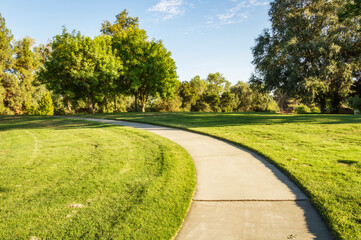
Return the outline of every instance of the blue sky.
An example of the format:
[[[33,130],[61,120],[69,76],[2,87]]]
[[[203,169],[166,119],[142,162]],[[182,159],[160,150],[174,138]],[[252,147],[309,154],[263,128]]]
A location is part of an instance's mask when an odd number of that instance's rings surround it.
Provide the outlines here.
[[[0,12],[5,19],[7,27],[11,30],[16,40],[29,36],[36,40],[36,44],[46,43],[62,31],[62,26],[66,26],[69,31],[75,29],[80,31],[83,35],[92,36],[99,35],[101,23],[105,20],[113,22],[117,14],[126,8],[132,17],[138,17],[140,21],[140,27],[146,30],[150,38],[161,39],[168,50],[172,52],[172,56],[177,65],[177,72],[181,81],[188,80],[197,75],[205,79],[208,73],[220,72],[233,84],[240,80],[246,82],[255,68],[251,65],[252,57],[251,48],[254,44],[254,39],[266,28],[271,27],[268,18],[269,0],[127,0],[64,0],[60,1],[52,0],[0,0]]]

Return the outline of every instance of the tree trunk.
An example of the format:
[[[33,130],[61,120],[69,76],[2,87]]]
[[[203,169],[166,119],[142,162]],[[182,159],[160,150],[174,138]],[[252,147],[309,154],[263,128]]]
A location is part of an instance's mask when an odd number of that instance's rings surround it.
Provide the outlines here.
[[[91,114],[95,113],[94,112],[94,105],[92,99],[90,95],[88,95],[88,112]]]
[[[145,112],[145,101],[143,99],[142,104],[142,112]]]
[[[139,95],[135,94],[135,101],[134,102],[135,112],[138,112],[138,96]]]
[[[321,113],[324,114],[326,113],[326,99],[325,98],[321,98],[323,99],[319,99],[321,100],[319,101]]]
[[[331,100],[331,104],[332,110],[331,110],[332,112],[331,113],[335,114],[339,113],[339,112],[341,105],[341,99],[336,93]]]
[[[71,107],[71,105],[70,100],[65,101],[67,102],[67,108],[70,114],[73,114]]]
[[[142,112],[145,112],[146,103],[148,98],[148,95],[144,95],[140,98],[142,107]]]
[[[117,103],[116,96],[114,96],[114,112],[117,112]]]

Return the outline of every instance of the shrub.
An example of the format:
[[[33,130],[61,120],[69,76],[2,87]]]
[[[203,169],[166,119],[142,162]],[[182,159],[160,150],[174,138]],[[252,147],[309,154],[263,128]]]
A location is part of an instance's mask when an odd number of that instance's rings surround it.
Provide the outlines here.
[[[361,98],[358,96],[352,96],[354,97],[350,97],[348,100],[350,106],[354,109],[359,110],[357,111],[361,112]]]
[[[266,111],[269,112],[276,113],[274,112],[279,112],[280,110],[279,106],[278,106],[277,102],[275,102],[274,100],[270,102],[267,107]]]
[[[311,111],[308,106],[304,105],[305,104],[300,104],[299,106],[295,108],[296,113],[300,114],[304,114],[311,113]]]
[[[316,114],[322,113],[321,112],[321,110],[317,107],[315,106],[311,108],[311,113]]]
[[[54,109],[53,102],[50,96],[50,93],[48,92],[46,92],[42,97],[38,104],[39,104],[39,106],[36,111],[36,115],[53,115],[54,113]]]

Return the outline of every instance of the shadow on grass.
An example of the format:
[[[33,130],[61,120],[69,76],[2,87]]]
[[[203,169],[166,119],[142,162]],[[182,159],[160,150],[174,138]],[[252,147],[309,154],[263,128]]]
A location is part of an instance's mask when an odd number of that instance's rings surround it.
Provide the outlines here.
[[[112,125],[102,123],[98,123],[81,120],[77,120],[64,118],[58,118],[50,116],[42,116],[44,117],[36,116],[2,116],[0,119],[0,131],[18,130],[25,129],[47,129],[51,128],[57,130],[77,129],[88,128],[92,129],[97,128],[103,128],[112,127]]]
[[[8,192],[11,190],[9,188],[3,187],[0,186],[0,193],[4,192]]]
[[[169,123],[177,127],[183,127],[187,128],[198,127],[218,127],[231,126],[254,125],[268,125],[291,124],[361,124],[361,115],[333,115],[309,114],[305,115],[289,114],[257,113],[200,113],[196,112],[178,113],[157,113],[152,112],[148,113],[119,113],[83,115],[73,115],[76,117],[85,117],[104,118],[118,120],[124,120],[154,123],[169,125]],[[62,118],[61,116],[57,118],[50,116],[0,116],[0,131],[16,129],[46,128],[51,127],[62,130],[66,129],[85,128],[102,128],[112,126],[104,123],[91,123],[87,121]],[[73,117],[71,115],[66,117]],[[46,121],[50,119],[52,121]]]
[[[263,125],[286,124],[290,123],[295,124],[350,124],[361,123],[361,115],[332,115],[310,114],[304,114],[300,115],[296,114],[285,114],[263,113],[208,113],[188,112],[186,113],[117,113],[105,114],[83,115],[78,115],[84,117],[108,118],[110,119],[127,120],[145,122],[156,122],[160,124],[165,124],[169,123],[176,124],[178,123],[185,127],[215,127],[224,126],[247,125]]]

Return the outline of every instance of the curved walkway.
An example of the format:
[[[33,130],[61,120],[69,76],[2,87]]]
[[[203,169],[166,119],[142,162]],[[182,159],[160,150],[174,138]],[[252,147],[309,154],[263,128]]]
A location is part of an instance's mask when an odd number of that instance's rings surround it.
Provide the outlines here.
[[[304,193],[287,177],[275,167],[257,155],[232,144],[204,135],[172,128],[132,122],[86,118],[81,119],[131,127],[149,131],[169,139],[180,145],[190,154],[196,167],[197,179],[196,191],[188,215],[175,239],[243,239],[247,240],[256,239],[333,239],[327,227]]]

